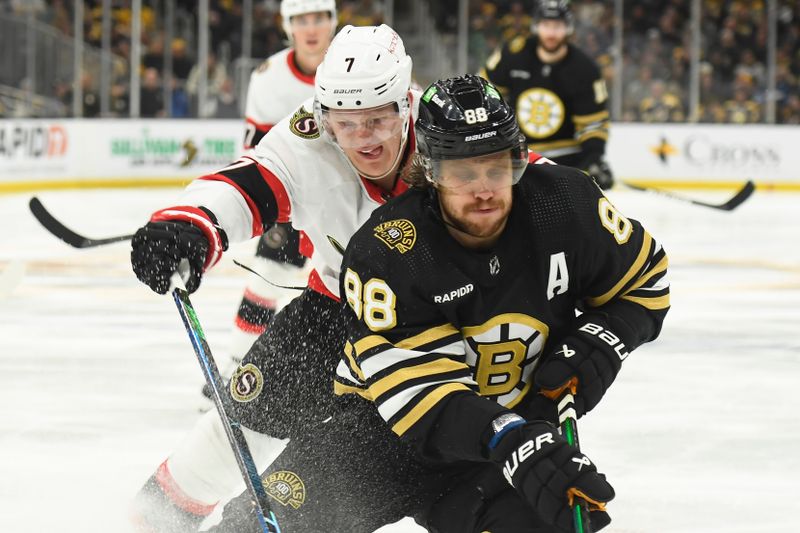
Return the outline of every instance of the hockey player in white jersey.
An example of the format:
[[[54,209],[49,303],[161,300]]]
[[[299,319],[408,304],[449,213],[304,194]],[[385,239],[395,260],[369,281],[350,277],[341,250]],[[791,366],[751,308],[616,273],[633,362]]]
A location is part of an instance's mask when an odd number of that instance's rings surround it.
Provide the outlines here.
[[[157,211],[132,239],[131,262],[137,277],[159,294],[168,292],[169,279],[181,260],[187,259],[192,269],[186,284],[188,291],[197,291],[203,272],[214,265],[230,243],[255,237],[276,222],[289,222],[308,235],[313,247],[308,288],[279,312],[233,374],[227,391],[236,407],[232,417],[242,424],[258,467],[263,470],[280,451],[285,439],[301,435],[311,426],[327,418],[333,401],[332,377],[346,339],[339,299],[339,269],[345,245],[374,209],[408,188],[400,177],[415,153],[413,126],[419,94],[410,90],[412,63],[399,36],[387,25],[376,27],[344,27],[334,39],[316,75],[315,95],[270,130],[251,154],[214,174],[201,177],[188,186],[179,205]],[[217,414],[211,411],[202,417],[178,449],[163,462],[137,495],[133,514],[142,530],[183,531],[195,529],[214,508],[242,480]]]
[[[314,76],[335,32],[337,22],[335,0],[282,0],[280,7],[283,28],[289,40],[289,47],[269,57],[251,74],[246,103],[246,126],[244,142],[246,153],[251,153],[263,136],[277,123],[296,109],[298,105],[314,95]],[[309,270],[304,267],[310,246],[307,240],[287,223],[272,225],[259,239],[255,257],[249,266],[273,284],[255,276],[250,276],[235,320],[234,337],[229,349],[231,361],[220,366],[223,377],[228,378],[256,339],[265,329],[277,310],[299,293],[295,290],[281,289],[275,285],[286,287],[303,286]]]

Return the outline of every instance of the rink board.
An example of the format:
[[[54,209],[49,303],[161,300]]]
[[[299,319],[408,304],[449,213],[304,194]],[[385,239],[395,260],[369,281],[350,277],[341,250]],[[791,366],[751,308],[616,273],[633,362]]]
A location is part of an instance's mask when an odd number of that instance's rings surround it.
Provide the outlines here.
[[[244,131],[241,120],[107,119],[83,120],[39,120],[0,120],[0,192],[28,191],[45,189],[182,185],[194,177],[218,169],[240,156]],[[800,128],[794,126],[651,124],[613,124],[607,151],[611,167],[618,178],[644,185],[689,189],[735,188],[746,180],[754,180],[760,189],[800,190]]]

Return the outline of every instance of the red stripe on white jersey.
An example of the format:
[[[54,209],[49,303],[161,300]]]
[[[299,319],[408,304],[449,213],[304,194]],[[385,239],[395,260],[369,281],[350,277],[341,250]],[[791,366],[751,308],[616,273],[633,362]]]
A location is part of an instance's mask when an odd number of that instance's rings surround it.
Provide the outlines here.
[[[318,273],[316,269],[311,271],[308,281],[308,287],[313,290],[319,293],[329,297],[338,302],[341,301],[339,297],[331,292],[326,286]]]
[[[157,222],[178,220],[188,222],[202,231],[207,240],[209,245],[209,249],[205,258],[203,270],[205,271],[216,264],[221,258],[223,251],[222,239],[217,228],[207,214],[197,207],[189,206],[177,206],[171,208],[163,209],[155,212],[151,217],[151,221]]]
[[[166,459],[158,468],[156,475],[156,481],[166,496],[177,506],[181,509],[189,513],[199,516],[207,516],[212,513],[218,502],[211,504],[206,504],[190,497],[179,487],[169,471]]]
[[[299,70],[296,64],[294,59],[295,55],[295,50],[291,49],[287,55],[287,63],[290,70],[295,77],[300,81],[313,86],[315,76],[306,74]]]

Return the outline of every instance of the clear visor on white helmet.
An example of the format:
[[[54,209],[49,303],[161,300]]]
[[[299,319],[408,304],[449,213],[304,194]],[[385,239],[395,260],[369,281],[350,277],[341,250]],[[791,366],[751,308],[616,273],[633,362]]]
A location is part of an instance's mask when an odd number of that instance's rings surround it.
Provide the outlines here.
[[[400,102],[394,102],[376,107],[364,109],[330,109],[315,101],[315,115],[321,118],[323,131],[337,144],[344,149],[350,149],[371,148],[395,138],[401,141],[407,128],[410,108],[407,99],[401,99]]]

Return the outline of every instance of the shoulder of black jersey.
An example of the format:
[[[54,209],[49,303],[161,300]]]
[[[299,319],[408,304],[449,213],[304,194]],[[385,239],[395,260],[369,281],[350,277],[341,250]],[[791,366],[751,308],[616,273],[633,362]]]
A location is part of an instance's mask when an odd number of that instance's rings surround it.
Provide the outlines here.
[[[567,59],[570,67],[575,69],[576,72],[585,72],[586,76],[599,77],[600,71],[599,67],[596,61],[587,54],[582,49],[569,42],[569,52]]]
[[[527,199],[538,205],[546,204],[555,206],[559,212],[572,212],[579,205],[583,205],[585,200],[599,198],[602,194],[591,177],[581,170],[570,166],[546,164],[529,165],[519,183],[519,188]]]
[[[351,239],[350,243],[359,246],[362,255],[365,251],[372,255],[380,255],[388,257],[403,258],[413,255],[413,251],[419,237],[418,227],[425,223],[424,208],[425,199],[429,196],[426,191],[411,189],[375,209],[365,223],[359,228]]]

